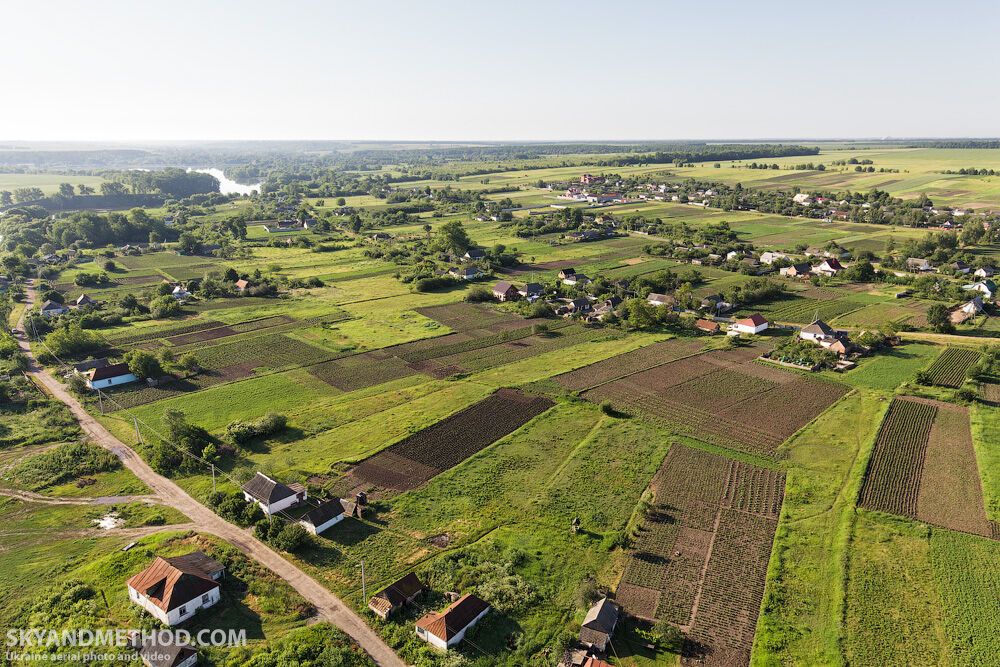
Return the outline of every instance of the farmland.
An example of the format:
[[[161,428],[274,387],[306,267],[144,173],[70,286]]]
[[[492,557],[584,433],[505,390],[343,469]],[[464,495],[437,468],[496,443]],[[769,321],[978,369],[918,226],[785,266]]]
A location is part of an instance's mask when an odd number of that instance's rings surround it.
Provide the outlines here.
[[[961,348],[948,348],[938,357],[928,370],[929,378],[933,384],[949,387],[959,387],[965,381],[968,371],[978,360],[980,356],[978,352],[974,350]]]
[[[372,487],[385,489],[408,490],[417,486],[443,471],[455,466],[484,447],[515,430],[531,419],[552,406],[552,402],[542,397],[531,397],[515,391],[501,389],[488,398],[445,419],[362,462],[346,476],[347,483],[366,488]]]
[[[943,527],[990,537],[997,529],[986,518],[980,481],[970,430],[968,411],[964,408],[945,403],[901,397],[894,400],[882,424],[864,480],[858,506],[917,519]]]
[[[671,361],[612,380],[583,393],[584,398],[596,402],[610,401],[619,410],[636,412],[648,418],[678,427],[684,432],[724,446],[750,453],[772,456],[782,442],[846,392],[843,386],[813,379],[753,363],[760,350],[751,347],[730,351],[708,352]],[[764,421],[754,418],[762,414],[775,416]]]
[[[675,444],[653,482],[654,501],[639,528],[639,536],[629,559],[617,595],[628,611],[641,617],[666,620],[689,632],[684,652],[685,661],[730,664],[748,661],[773,537],[784,491],[784,474],[736,462]]]
[[[775,249],[801,257],[804,245],[881,253],[929,233],[925,229],[705,207],[649,198],[594,208],[558,197],[584,173],[659,174],[671,185],[691,176],[766,188],[878,186],[896,178],[915,187],[932,172],[880,175],[841,170],[749,170],[744,163],[601,167],[578,154],[517,170],[474,162],[430,167],[435,177],[413,181],[412,164],[373,170],[391,196],[348,194],[343,207],[304,179],[305,197],[275,186],[317,224],[278,234],[253,223],[239,239],[224,227],[259,199],[189,206],[191,230],[216,249],[180,254],[174,232],[158,251],[81,246],[83,258],[42,281],[70,301],[84,293],[101,302],[95,316],[121,315],[87,328],[99,344],[87,356],[157,355],[164,374],[81,399],[102,424],[151,462],[178,413],[211,444],[212,466],[192,460],[166,472],[196,499],[206,504],[260,471],[285,483],[302,483],[317,501],[368,493],[370,507],[283,555],[364,615],[364,595],[414,571],[432,587],[426,598],[387,622],[363,616],[407,664],[552,665],[595,598],[608,594],[631,614],[606,657],[616,667],[674,664],[982,664],[994,649],[997,497],[996,412],[989,383],[978,401],[965,377],[992,339],[995,314],[950,333],[929,330],[928,310],[960,299],[934,292],[963,280],[938,272],[923,277],[936,285],[897,300],[909,278],[794,280],[710,261],[694,264],[672,248],[701,246],[717,233],[738,253]],[[48,474],[81,435],[56,402],[41,399],[33,409],[0,406],[0,486],[78,500],[149,491],[121,469],[86,468],[85,483]],[[858,358],[850,371],[799,372],[757,358],[817,317],[851,335],[886,329],[892,344]],[[495,608],[452,658],[434,653],[415,637],[412,624],[424,612],[442,609],[449,591],[481,595]],[[233,597],[260,618],[260,651],[306,635],[298,601],[278,584],[273,597]],[[219,549],[206,535],[169,533],[184,518],[163,511],[164,532],[150,525],[162,510],[135,504],[124,512],[148,553],[196,543]],[[648,309],[649,324],[621,305],[605,322],[561,310],[576,297],[596,308],[609,299],[645,300],[651,290],[691,296],[676,311]],[[590,224],[609,214],[611,237],[580,243],[559,232],[522,236],[534,219],[571,220],[579,209]],[[746,341],[699,334],[690,324],[694,317],[714,317],[725,330],[729,319],[760,312],[776,326]],[[61,534],[55,542],[72,557],[65,572],[116,553],[119,541]],[[822,160],[865,155],[917,168],[920,150],[822,146]],[[717,314],[700,300],[766,280],[781,290]],[[489,290],[500,280],[543,284],[543,300],[498,303]],[[455,221],[490,258],[472,263],[438,242]],[[231,435],[233,423],[259,421],[267,412],[281,415],[286,427],[238,445]],[[163,281],[183,283],[195,295],[161,318],[149,307],[173,288]],[[596,280],[589,292],[567,285],[556,274],[569,267]],[[61,529],[84,530],[68,512],[32,513]],[[475,265],[488,273],[480,280],[448,281],[445,270]],[[267,293],[234,288],[235,277],[275,288]],[[660,222],[662,232],[646,233],[634,218]],[[376,220],[412,204],[410,217]],[[109,280],[87,286],[88,276],[103,269]],[[32,518],[17,505],[17,530]],[[133,296],[140,305],[126,312],[119,304]],[[942,183],[969,179],[934,173]],[[0,595],[0,620],[12,606]],[[16,557],[0,548],[0,566]],[[998,254],[987,244],[969,253]]]

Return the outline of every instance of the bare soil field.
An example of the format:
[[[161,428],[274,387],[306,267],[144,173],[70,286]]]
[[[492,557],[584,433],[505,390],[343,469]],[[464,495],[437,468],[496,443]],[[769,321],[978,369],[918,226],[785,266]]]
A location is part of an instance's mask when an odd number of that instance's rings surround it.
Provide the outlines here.
[[[784,441],[848,391],[844,386],[761,365],[751,361],[760,352],[753,347],[728,351],[713,351],[686,357],[611,380],[583,392],[582,396],[594,402],[610,401],[618,410],[633,412],[717,444],[739,450],[771,456]],[[578,386],[589,381],[581,369],[565,376],[561,381],[565,386]],[[598,368],[597,373],[611,373],[611,367]]]
[[[348,473],[345,479],[337,483],[337,488],[373,487],[401,491],[416,488],[441,472],[455,466],[482,449],[516,430],[536,416],[549,409],[554,403],[546,398],[527,394],[511,389],[500,389],[489,397],[442,420],[406,438],[362,462]]]
[[[948,403],[912,397],[901,397],[894,400],[883,422],[863,483],[859,505],[868,509],[890,512],[954,530],[991,537],[995,528],[986,517],[979,473],[974,451],[967,408]]]
[[[733,665],[748,663],[766,576],[767,564],[783,498],[785,473],[730,460],[717,455],[674,444],[652,482],[655,500],[642,523],[615,598],[628,612],[643,619],[669,621],[688,633],[683,660],[688,664]]]

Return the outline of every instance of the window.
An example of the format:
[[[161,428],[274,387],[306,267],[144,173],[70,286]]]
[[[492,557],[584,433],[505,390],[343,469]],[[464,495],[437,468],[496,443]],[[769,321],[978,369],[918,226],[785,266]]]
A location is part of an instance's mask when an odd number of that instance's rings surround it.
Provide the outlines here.
[[[181,606],[179,610],[179,614],[184,617],[187,613],[186,606]]]
[[[207,604],[209,601],[210,596],[207,594],[206,594],[202,596],[202,604]]]

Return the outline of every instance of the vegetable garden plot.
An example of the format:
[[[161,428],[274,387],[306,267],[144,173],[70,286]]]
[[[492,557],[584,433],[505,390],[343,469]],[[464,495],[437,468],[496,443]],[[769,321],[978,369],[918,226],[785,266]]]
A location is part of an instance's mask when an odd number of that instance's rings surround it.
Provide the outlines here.
[[[730,460],[717,455],[674,444],[653,480],[654,503],[642,522],[616,597],[629,613],[650,620],[665,620],[687,632],[692,640],[685,646],[686,661],[704,660],[706,664],[747,664],[766,578],[767,565],[783,497],[785,473]]]
[[[934,405],[900,398],[895,398],[883,420],[864,478],[860,496],[859,505],[868,509],[879,510],[912,517],[916,515],[920,479],[928,438],[937,409]]]
[[[441,472],[455,466],[482,449],[516,430],[535,417],[549,409],[554,403],[547,398],[529,395],[513,389],[500,389],[487,398],[444,419],[412,435],[367,459],[353,469],[337,484],[337,488],[375,487],[400,491],[416,488]]]
[[[462,302],[437,306],[423,307],[415,309],[416,312],[456,331],[487,327],[504,322],[523,322],[523,319],[515,315],[489,309],[484,307]]]
[[[849,388],[836,383],[810,378],[778,369],[762,367],[747,359],[758,354],[754,348],[726,352],[709,352],[672,361],[601,385],[582,393],[583,397],[594,402],[610,401],[617,409],[638,414],[668,427],[729,448],[770,456],[788,438],[846,393]]]
[[[384,357],[371,353],[365,353],[315,365],[308,368],[308,372],[319,379],[342,391],[352,391],[376,385],[415,374],[417,370],[413,368],[404,361],[394,356]]]
[[[992,536],[992,527],[986,516],[978,467],[971,432],[968,410],[963,407],[940,403],[928,436],[924,465],[920,481],[916,517],[923,521],[955,530],[982,535],[988,537]]]
[[[559,375],[554,378],[559,384],[572,391],[584,390],[629,375],[634,374],[697,352],[702,346],[701,341],[694,339],[673,339],[644,347]]]
[[[110,344],[118,346],[127,345],[160,339],[166,337],[210,329],[223,326],[222,322],[208,319],[204,320],[175,322],[162,327],[133,330],[127,330],[118,334],[109,335],[105,338]]]
[[[963,384],[967,376],[968,372],[981,356],[978,351],[965,348],[947,348],[934,362],[927,371],[930,376],[930,381],[936,385],[957,388]]]

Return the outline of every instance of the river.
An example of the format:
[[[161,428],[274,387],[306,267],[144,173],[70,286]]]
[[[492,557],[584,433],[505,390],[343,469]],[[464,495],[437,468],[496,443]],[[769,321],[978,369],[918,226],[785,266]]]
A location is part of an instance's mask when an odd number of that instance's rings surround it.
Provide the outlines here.
[[[231,194],[248,195],[252,193],[260,191],[261,183],[246,185],[237,182],[228,178],[221,169],[214,168],[201,168],[197,169],[188,169],[191,171],[210,174],[218,179],[220,183],[220,192],[223,194]]]

